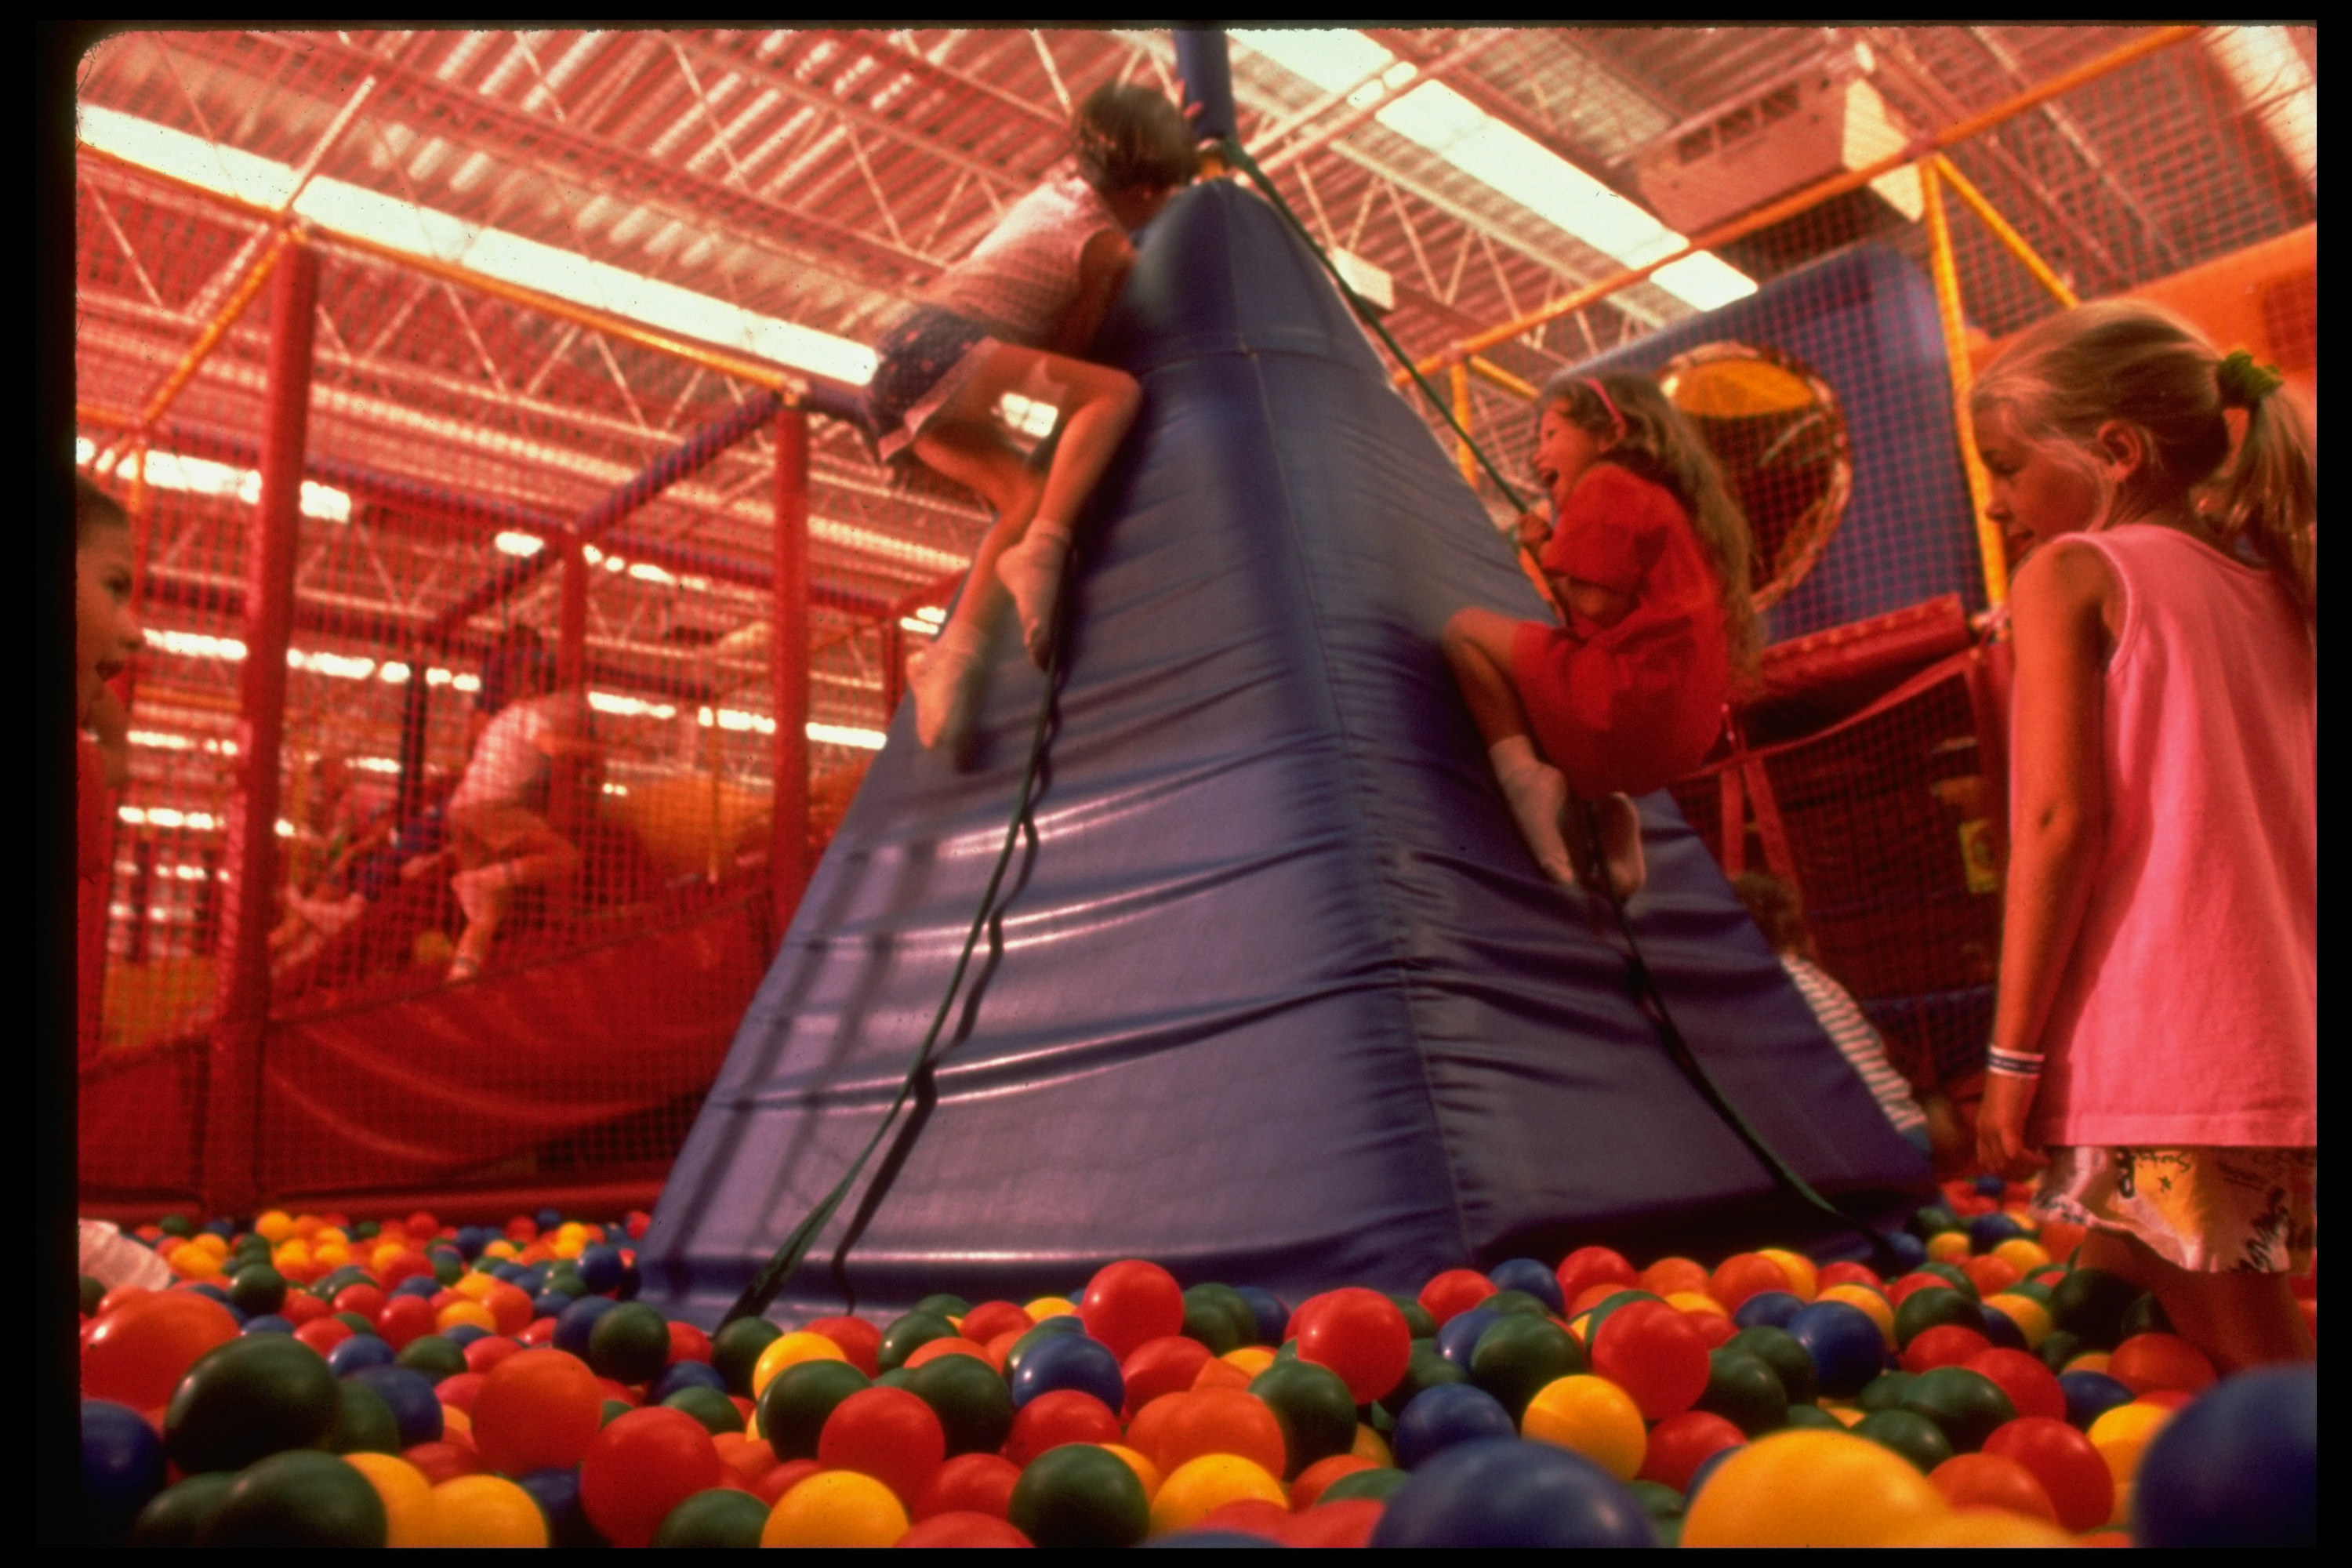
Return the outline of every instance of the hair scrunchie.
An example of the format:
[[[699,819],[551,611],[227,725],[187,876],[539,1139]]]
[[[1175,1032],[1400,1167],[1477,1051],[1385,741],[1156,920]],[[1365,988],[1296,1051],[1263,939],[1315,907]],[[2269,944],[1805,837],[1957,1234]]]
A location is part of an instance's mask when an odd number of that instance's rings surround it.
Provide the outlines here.
[[[2216,378],[2221,404],[2225,406],[2250,410],[2283,384],[2284,378],[2275,367],[2258,363],[2249,351],[2240,349],[2223,357],[2217,365]]]

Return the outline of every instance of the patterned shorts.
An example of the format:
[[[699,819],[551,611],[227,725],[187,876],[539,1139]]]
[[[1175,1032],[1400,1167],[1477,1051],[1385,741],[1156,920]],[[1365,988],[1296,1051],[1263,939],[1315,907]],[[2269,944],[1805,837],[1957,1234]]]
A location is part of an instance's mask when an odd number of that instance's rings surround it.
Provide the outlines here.
[[[2047,1215],[2094,1228],[2135,1236],[2169,1262],[2190,1272],[2300,1273],[2308,1268],[2315,1241],[2316,1148],[2237,1147],[2123,1148],[2069,1146],[2053,1148],[2032,1206]]]
[[[868,413],[878,442],[877,458],[884,462],[895,461],[910,447],[927,423],[975,374],[997,342],[979,322],[939,306],[922,306],[883,336],[877,347],[877,367],[866,390]]]

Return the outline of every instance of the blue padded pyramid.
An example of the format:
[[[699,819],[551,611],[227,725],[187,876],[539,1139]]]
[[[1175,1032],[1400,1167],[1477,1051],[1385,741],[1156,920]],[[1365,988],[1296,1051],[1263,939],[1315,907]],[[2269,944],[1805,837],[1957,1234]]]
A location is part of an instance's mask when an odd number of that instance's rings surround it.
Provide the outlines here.
[[[1300,1293],[1350,1282],[1411,1289],[1441,1268],[1608,1239],[1635,1247],[1823,1242],[1833,1231],[1789,1200],[1670,1062],[1590,903],[1545,881],[1518,839],[1438,648],[1442,624],[1465,603],[1538,619],[1544,613],[1501,537],[1382,369],[1318,263],[1257,196],[1220,181],[1183,194],[1156,223],[1103,343],[1145,386],[1144,412],[1082,525],[1058,713],[1034,821],[931,1079],[782,1300],[838,1311],[845,1282],[866,1308],[951,1289],[972,1300],[1076,1289],[1106,1260],[1144,1256],[1180,1276]],[[647,1295],[667,1310],[713,1322],[874,1131],[937,1007],[1005,830],[1043,686],[1008,629],[1000,637],[979,744],[962,769],[919,746],[904,710],[818,870],[673,1172],[640,1253]],[[1652,880],[1632,907],[1654,972],[1692,1047],[1762,1134],[1820,1188],[1889,1215],[1928,1174],[1818,1026],[1665,794],[1643,801]]]

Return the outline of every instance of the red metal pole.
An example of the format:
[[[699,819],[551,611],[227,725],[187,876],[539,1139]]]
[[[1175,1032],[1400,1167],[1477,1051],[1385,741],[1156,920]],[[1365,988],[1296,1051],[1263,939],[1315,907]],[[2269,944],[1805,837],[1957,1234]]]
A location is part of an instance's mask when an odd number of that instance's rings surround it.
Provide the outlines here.
[[[583,691],[588,679],[585,643],[589,572],[579,534],[569,532],[551,543],[562,551],[557,661],[559,686],[567,692]],[[568,759],[553,769],[549,816],[557,831],[575,839],[583,806],[579,795],[583,772],[576,763]]]
[[[774,721],[772,817],[770,865],[778,938],[788,926],[808,877],[809,761],[806,726],[809,719],[808,416],[803,408],[786,407],[776,418],[774,605],[772,646]]]
[[[203,1191],[213,1212],[232,1215],[246,1211],[258,1199],[262,1050],[270,997],[268,940],[274,921],[278,873],[277,831],[301,481],[307,437],[318,270],[316,252],[294,242],[274,271],[258,501],[248,531],[238,731],[238,784],[228,816],[219,959],[203,1131]]]

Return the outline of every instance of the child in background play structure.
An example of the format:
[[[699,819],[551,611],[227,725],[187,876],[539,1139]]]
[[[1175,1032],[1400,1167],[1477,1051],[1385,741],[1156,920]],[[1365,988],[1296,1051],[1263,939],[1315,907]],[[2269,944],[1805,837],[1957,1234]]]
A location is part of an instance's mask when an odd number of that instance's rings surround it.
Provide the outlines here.
[[[955,611],[934,644],[909,664],[921,743],[956,751],[968,730],[989,630],[1010,592],[1028,653],[1042,666],[1075,518],[1134,419],[1141,393],[1126,373],[1082,360],[1135,258],[1129,239],[1198,169],[1193,134],[1175,106],[1149,88],[1106,86],[1087,98],[1075,118],[1072,164],[1012,206],[971,254],[929,285],[923,304],[883,337],[867,397],[883,458],[893,462],[910,453],[933,470],[982,495],[996,511]],[[1062,421],[1042,479],[996,421],[996,407],[1008,391],[1056,406]]]
[[[1604,872],[1622,898],[1645,880],[1634,795],[1656,789],[1696,768],[1721,732],[1729,693],[1753,669],[1755,632],[1748,591],[1748,531],[1702,439],[1647,377],[1556,377],[1540,396],[1535,471],[1549,500],[1549,529],[1536,521],[1542,567],[1566,626],[1523,622],[1476,606],[1458,611],[1445,628],[1444,648],[1520,830],[1540,867],[1557,880],[1595,883]],[[1573,800],[1594,806],[1600,842],[1589,843]]]
[[[596,756],[597,745],[588,738],[584,694],[578,689],[558,690],[554,658],[533,640],[507,648],[485,672],[484,693],[500,692],[504,700],[478,737],[465,773],[447,802],[446,816],[452,846],[461,868],[449,881],[467,921],[448,973],[453,983],[478,974],[517,888],[551,883],[573,872],[581,863],[578,850],[551,826],[545,816],[553,767]]]
[[[1769,873],[1747,872],[1733,880],[1733,890],[1748,910],[1827,1035],[1859,1074],[1891,1125],[1923,1153],[1937,1157],[1938,1168],[1956,1163],[1963,1150],[1937,1150],[1930,1116],[1902,1073],[1890,1063],[1884,1040],[1850,994],[1818,964],[1818,952],[1803,916],[1801,898],[1794,885]],[[1942,1124],[1950,1131],[1947,1145],[1958,1143],[1958,1126],[1947,1113]]]
[[[2221,1369],[2313,1357],[2313,1342],[2287,1284],[2315,1243],[2316,1125],[2315,471],[2303,422],[2273,372],[2241,352],[2223,358],[2183,324],[2148,307],[2116,300],[2077,309],[2028,331],[1977,385],[1974,415],[1996,522],[2030,549],[2011,592],[2015,653],[2012,820],[1999,1000],[1978,1144],[1985,1166],[2012,1179],[2040,1168],[2039,1207],[2091,1227],[2080,1258],[2153,1290],[2177,1329]]]

